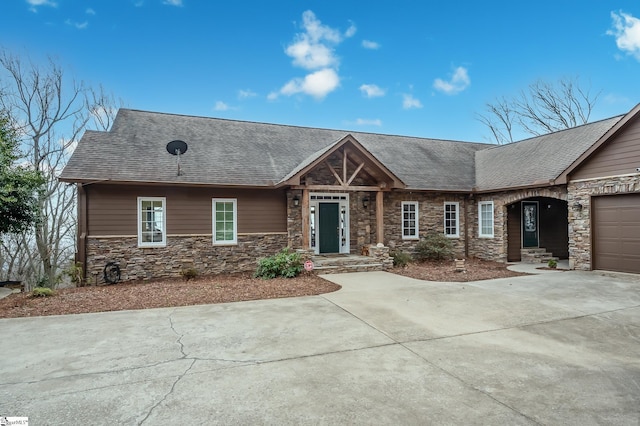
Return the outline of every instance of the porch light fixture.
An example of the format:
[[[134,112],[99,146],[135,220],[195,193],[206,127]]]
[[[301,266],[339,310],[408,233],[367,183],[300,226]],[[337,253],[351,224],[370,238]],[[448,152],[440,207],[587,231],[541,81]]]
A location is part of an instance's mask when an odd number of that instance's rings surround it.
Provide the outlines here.
[[[299,204],[300,200],[298,196],[296,196],[298,195],[294,196],[293,201],[294,206],[299,206]]]
[[[362,199],[362,203],[364,208],[368,208],[369,199],[368,197],[365,197]]]
[[[581,211],[583,209],[583,205],[580,202],[576,201],[573,205],[574,210]]]

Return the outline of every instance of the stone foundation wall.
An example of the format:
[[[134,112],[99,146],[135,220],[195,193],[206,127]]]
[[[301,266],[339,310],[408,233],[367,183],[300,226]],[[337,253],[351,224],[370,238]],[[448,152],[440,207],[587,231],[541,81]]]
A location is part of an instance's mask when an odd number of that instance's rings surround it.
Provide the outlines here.
[[[287,246],[287,233],[273,233],[271,234],[238,234],[238,245],[222,246],[213,246],[211,235],[195,236],[167,236],[167,247],[142,248],[137,247],[137,237],[127,237],[89,238],[87,245],[87,264],[85,268],[89,284],[103,283],[103,269],[108,261],[118,261],[121,272],[121,280],[145,280],[155,278],[180,277],[183,268],[195,268],[199,275],[209,275],[223,273],[254,272],[259,258],[272,255]]]
[[[569,183],[567,200],[569,209],[568,215],[569,219],[569,245],[570,267],[579,270],[592,270],[591,251],[592,247],[591,226],[591,196],[633,193],[640,193],[640,175],[631,175],[581,181],[573,181]],[[574,207],[574,203],[580,203],[583,207],[579,209]]]

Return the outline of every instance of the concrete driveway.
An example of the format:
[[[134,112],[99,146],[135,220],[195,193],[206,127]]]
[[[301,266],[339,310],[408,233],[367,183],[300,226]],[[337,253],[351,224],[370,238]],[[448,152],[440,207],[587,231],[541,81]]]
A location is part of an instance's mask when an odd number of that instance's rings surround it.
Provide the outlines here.
[[[1,320],[2,354],[0,361],[0,416],[28,416],[31,425],[288,424],[488,424],[637,425],[640,421],[640,279],[630,276],[580,272],[565,272],[462,284],[425,282],[380,272],[327,276],[344,287],[340,291],[322,296],[152,310]]]

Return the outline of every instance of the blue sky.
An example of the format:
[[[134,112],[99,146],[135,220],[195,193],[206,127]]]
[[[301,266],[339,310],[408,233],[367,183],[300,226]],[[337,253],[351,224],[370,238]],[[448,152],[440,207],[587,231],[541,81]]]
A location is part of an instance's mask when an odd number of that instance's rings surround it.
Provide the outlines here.
[[[50,55],[57,59],[68,74],[91,85],[102,85],[130,108],[233,119],[469,141],[489,141],[489,132],[475,117],[487,104],[502,96],[512,97],[538,79],[553,82],[563,78],[579,78],[580,85],[600,95],[592,121],[624,113],[640,102],[640,2],[636,0],[473,1],[443,2],[409,1],[254,0],[250,1],[158,0],[0,0],[0,45],[18,55],[27,55],[37,63]]]

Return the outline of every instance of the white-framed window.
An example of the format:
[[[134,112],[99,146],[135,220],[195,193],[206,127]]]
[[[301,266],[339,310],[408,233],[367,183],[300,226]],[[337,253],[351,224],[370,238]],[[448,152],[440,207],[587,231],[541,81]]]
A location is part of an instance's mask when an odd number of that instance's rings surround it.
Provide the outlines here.
[[[484,201],[478,203],[478,223],[479,237],[483,237],[490,238],[494,237],[494,206],[493,201]]]
[[[138,247],[162,247],[166,246],[166,197],[138,197]]]
[[[418,220],[419,222],[418,211],[418,202],[402,202],[402,239],[418,239],[419,237]]]
[[[444,202],[444,231],[446,236],[452,238],[459,238],[459,202]]]
[[[213,245],[224,245],[237,244],[237,199],[212,199],[213,223]]]

